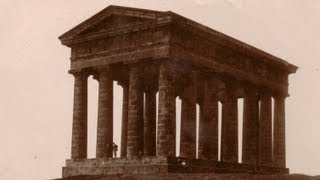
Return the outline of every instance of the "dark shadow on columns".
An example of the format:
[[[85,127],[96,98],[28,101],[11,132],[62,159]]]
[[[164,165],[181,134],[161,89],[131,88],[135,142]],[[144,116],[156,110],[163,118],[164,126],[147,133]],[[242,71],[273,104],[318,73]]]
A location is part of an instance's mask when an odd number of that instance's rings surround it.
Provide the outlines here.
[[[231,95],[230,95],[225,98],[223,103],[222,104],[222,125],[221,146],[221,161],[224,162],[230,162],[237,163],[238,161],[238,111],[237,98]]]
[[[144,156],[155,156],[156,154],[156,96],[157,90],[152,90],[154,91],[148,90],[150,91],[145,92],[144,105]]]

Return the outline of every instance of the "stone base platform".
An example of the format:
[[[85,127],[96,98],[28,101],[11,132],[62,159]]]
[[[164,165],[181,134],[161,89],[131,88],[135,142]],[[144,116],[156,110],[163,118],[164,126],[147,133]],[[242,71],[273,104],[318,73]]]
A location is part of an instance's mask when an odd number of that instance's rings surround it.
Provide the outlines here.
[[[237,163],[229,163],[213,161],[209,160],[193,159],[189,159],[173,157],[132,157],[130,158],[117,158],[95,159],[71,160],[66,160],[66,165],[63,169],[62,177],[64,178],[76,176],[90,176],[113,175],[125,174],[128,175],[155,175],[173,173],[240,173],[263,174],[288,174],[289,170],[286,168],[264,167],[260,167],[249,165]]]
[[[204,173],[194,173],[190,174],[186,173],[167,173],[169,174],[146,175],[128,175],[124,174],[97,176],[82,176],[72,177],[60,179],[54,179],[57,180],[200,180],[198,179],[205,180],[319,180],[320,178],[319,176],[310,176],[299,174],[291,174],[285,175],[281,174],[271,175],[249,174],[226,174]]]

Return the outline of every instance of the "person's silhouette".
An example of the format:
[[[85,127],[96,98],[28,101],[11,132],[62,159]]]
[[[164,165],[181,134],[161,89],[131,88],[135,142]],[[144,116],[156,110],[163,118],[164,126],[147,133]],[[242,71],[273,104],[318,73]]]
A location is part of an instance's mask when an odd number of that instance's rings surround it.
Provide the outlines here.
[[[112,146],[114,157],[117,157],[118,145],[113,142],[113,146]]]

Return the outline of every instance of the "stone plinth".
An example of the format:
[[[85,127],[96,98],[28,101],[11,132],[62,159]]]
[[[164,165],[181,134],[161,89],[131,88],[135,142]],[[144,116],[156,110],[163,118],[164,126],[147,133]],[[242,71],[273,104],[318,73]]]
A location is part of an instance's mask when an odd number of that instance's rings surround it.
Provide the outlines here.
[[[131,157],[129,158],[114,158],[94,159],[72,160],[67,160],[66,165],[63,169],[63,178],[75,176],[88,175],[88,176],[103,175],[123,174],[132,175],[144,175],[176,173],[244,173],[269,174],[288,174],[288,168],[278,168],[263,166],[258,167],[246,164],[232,163],[221,162],[208,160],[192,159],[179,158],[175,157],[170,158],[162,157]],[[183,160],[186,165],[182,165]]]

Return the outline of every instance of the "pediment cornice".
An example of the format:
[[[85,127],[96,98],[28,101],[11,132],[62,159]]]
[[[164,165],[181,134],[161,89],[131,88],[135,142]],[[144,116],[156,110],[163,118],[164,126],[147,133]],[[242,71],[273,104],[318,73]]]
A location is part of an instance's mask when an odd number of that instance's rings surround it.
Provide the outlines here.
[[[67,45],[69,45],[64,42],[69,42],[67,41],[81,34],[89,29],[90,29],[108,18],[113,17],[121,17],[129,19],[129,18],[134,19],[134,18],[143,20],[148,21],[152,20],[156,20],[159,18],[163,18],[169,12],[165,12],[149,10],[133,8],[116,6],[108,6],[108,7],[76,26],[59,37],[60,41],[61,39],[62,44]]]

